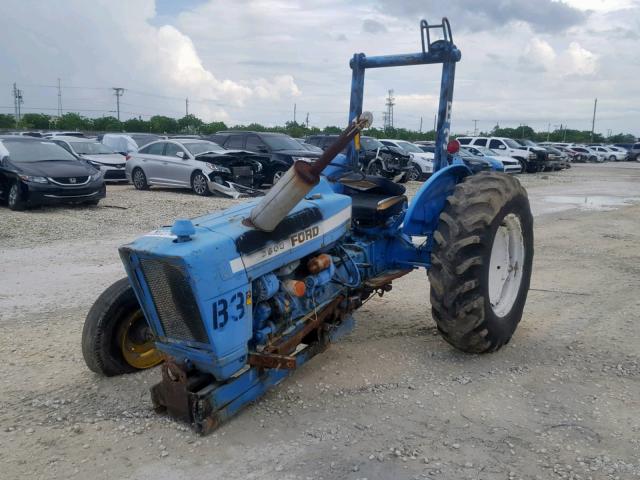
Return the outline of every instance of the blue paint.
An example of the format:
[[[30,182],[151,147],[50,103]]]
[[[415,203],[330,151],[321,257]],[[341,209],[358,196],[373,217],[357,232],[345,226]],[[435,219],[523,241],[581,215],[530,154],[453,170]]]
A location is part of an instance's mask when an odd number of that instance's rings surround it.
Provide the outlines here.
[[[312,225],[305,224],[258,247],[252,252],[238,252],[237,240],[252,230],[245,220],[257,202],[253,201],[218,212],[187,220],[178,220],[171,229],[161,229],[122,247],[120,254],[134,290],[157,341],[157,347],[185,368],[212,375],[215,380],[197,393],[198,410],[213,416],[220,423],[291,374],[288,370],[248,367],[249,354],[256,355],[268,349],[272,340],[299,342],[304,328],[327,306],[339,304],[345,309],[349,300],[374,293],[366,282],[399,269],[430,268],[432,238],[447,197],[471,171],[457,158],[450,159],[445,149],[449,134],[455,65],[462,55],[452,42],[448,21],[439,26],[422,25],[423,52],[411,54],[368,57],[360,52],[351,59],[352,76],[349,121],[362,113],[365,69],[442,63],[441,92],[438,110],[435,173],[424,183],[411,202],[380,224],[367,226],[351,221],[352,199],[338,179],[343,172],[359,164],[353,143],[344,155],[337,155],[325,170],[319,184],[291,211],[290,216],[311,208],[320,211],[323,218]],[[325,346],[353,329],[354,320],[349,311],[336,310],[315,339],[304,332],[310,344],[295,353],[296,364],[301,366]],[[328,253],[333,260],[327,269],[311,275],[306,266],[309,259],[320,253]],[[185,338],[192,334],[190,324],[199,313],[207,339]],[[442,27],[448,41],[430,42],[428,29]],[[305,282],[305,294],[287,290],[288,280]],[[161,270],[146,270],[150,260],[162,262]],[[185,291],[192,292],[195,305],[185,305]],[[416,245],[411,237],[427,237],[423,243]],[[194,417],[195,424],[203,425],[204,418]]]

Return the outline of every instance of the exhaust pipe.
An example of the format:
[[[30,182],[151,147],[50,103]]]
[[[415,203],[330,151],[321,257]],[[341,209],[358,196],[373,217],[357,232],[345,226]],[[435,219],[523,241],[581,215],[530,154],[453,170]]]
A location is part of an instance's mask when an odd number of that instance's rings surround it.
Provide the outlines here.
[[[273,231],[292,209],[306,196],[309,191],[319,183],[321,173],[324,169],[348,144],[361,130],[371,125],[374,116],[369,112],[363,112],[352,124],[343,131],[334,143],[330,145],[316,161],[312,163],[301,161],[296,162],[267,193],[265,197],[252,209],[249,219],[250,225],[260,230],[268,232]]]

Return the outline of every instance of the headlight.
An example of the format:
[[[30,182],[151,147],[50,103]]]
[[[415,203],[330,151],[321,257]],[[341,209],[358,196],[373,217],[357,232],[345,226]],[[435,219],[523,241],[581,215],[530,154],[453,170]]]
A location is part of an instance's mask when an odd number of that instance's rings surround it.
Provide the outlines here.
[[[315,158],[303,157],[291,157],[293,161],[294,162],[298,161],[309,162],[314,162],[315,160]]]
[[[88,163],[95,168],[99,170],[100,170],[102,166],[103,165],[99,163],[94,161],[89,160]]]
[[[99,169],[97,173],[92,175],[91,176],[91,180],[94,181],[101,179],[104,175],[104,171],[100,169]]]
[[[537,155],[533,153],[529,153],[528,158],[529,160],[533,160],[537,158]]]
[[[35,176],[21,175],[19,178],[24,181],[34,183],[39,183],[44,184],[49,183],[47,178],[42,176]]]
[[[222,166],[207,162],[206,164],[207,166],[211,171],[225,173],[231,173],[230,169],[227,168]]]

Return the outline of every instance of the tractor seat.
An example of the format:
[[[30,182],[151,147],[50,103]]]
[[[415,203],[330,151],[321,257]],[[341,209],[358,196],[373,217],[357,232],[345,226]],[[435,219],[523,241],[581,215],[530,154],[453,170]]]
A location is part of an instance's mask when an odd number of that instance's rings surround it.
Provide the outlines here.
[[[397,184],[390,180],[383,177],[376,176],[355,174],[344,177],[339,181],[345,186],[344,193],[352,197],[352,218],[358,226],[376,226],[383,225],[389,218],[402,212],[407,199],[404,186]]]

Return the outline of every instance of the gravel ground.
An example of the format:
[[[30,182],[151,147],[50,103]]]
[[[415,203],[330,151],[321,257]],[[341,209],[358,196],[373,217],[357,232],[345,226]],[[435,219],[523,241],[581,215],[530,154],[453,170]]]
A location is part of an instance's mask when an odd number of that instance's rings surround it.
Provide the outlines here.
[[[429,313],[427,276],[419,270],[395,282],[391,293],[371,301],[356,314],[357,329],[209,437],[199,437],[180,424],[153,413],[147,389],[160,378],[158,369],[118,378],[103,379],[86,370],[79,347],[82,322],[94,298],[110,283],[123,275],[115,248],[141,233],[182,218],[229,206],[233,201],[168,190],[138,192],[127,186],[109,187],[108,198],[98,207],[48,208],[18,214],[0,208],[0,252],[3,266],[0,284],[0,364],[0,460],[3,478],[171,479],[175,478],[276,479],[549,479],[640,479],[640,371],[638,310],[640,306],[640,204],[640,164],[577,165],[567,172],[520,176],[529,192],[536,219],[536,253],[532,286],[522,323],[510,344],[495,355],[474,356],[457,353],[438,337]]]

